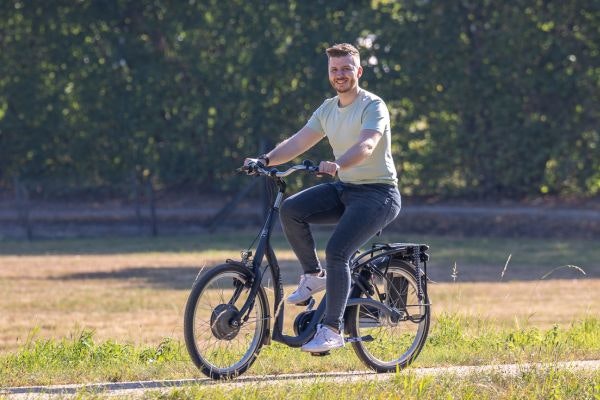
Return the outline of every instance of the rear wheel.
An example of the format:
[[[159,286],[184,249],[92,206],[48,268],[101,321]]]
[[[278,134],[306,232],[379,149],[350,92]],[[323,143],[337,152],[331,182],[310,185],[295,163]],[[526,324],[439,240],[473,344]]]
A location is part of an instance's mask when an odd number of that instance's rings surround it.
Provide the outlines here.
[[[413,266],[405,261],[392,260],[387,270],[382,268],[371,275],[369,281],[375,291],[373,298],[400,312],[398,318],[385,317],[375,308],[363,305],[352,307],[347,314],[346,327],[350,336],[360,340],[352,343],[353,348],[359,358],[371,368],[379,372],[391,372],[406,367],[416,358],[424,345],[428,334],[430,319],[430,314],[428,298],[426,293],[419,300],[417,289],[417,280]]]
[[[265,341],[269,328],[268,303],[264,288],[260,288],[252,306],[244,315],[240,315],[239,311],[248,299],[252,275],[249,270],[241,266],[230,264],[225,264],[215,267],[200,277],[194,284],[186,305],[184,317],[184,331],[186,346],[192,360],[203,373],[214,379],[227,379],[235,377],[246,371],[254,361]]]

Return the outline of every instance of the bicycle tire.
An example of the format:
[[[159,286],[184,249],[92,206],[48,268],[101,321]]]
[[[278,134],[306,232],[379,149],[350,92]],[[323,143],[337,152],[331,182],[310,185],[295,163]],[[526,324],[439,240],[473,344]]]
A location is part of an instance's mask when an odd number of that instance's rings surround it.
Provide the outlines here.
[[[404,261],[392,260],[385,274],[385,267],[381,267],[372,277],[370,282],[376,290],[374,298],[387,303],[386,305],[405,310],[415,318],[421,318],[417,323],[406,319],[394,322],[388,318],[380,317],[366,306],[359,305],[350,308],[347,315],[346,330],[351,337],[364,339],[352,342],[353,349],[362,362],[372,369],[378,372],[392,372],[406,367],[417,357],[424,345],[429,331],[430,321],[429,300],[426,292],[420,301],[417,295],[417,281],[414,266]],[[406,283],[401,293],[394,288],[392,284],[402,280]]]
[[[270,318],[268,314],[268,301],[264,288],[260,287],[255,298],[253,305],[246,314],[247,320],[243,322],[244,316],[239,316],[239,311],[248,298],[250,283],[253,279],[253,274],[245,267],[233,264],[221,264],[202,274],[194,283],[186,305],[184,316],[184,334],[187,350],[193,362],[204,374],[213,379],[232,379],[245,372],[255,360],[268,337]]]

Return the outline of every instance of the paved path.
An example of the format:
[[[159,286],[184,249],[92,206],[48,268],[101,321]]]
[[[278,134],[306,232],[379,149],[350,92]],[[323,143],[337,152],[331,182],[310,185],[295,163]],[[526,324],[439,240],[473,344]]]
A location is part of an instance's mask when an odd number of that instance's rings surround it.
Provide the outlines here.
[[[231,381],[213,381],[207,378],[171,380],[110,383],[76,384],[68,385],[41,386],[0,388],[0,397],[6,396],[9,400],[64,398],[82,391],[97,393],[101,393],[108,396],[142,397],[146,391],[153,390],[167,392],[173,388],[194,385],[216,385],[236,387],[250,384],[263,386],[292,383],[304,383],[330,381],[344,381],[344,382],[364,380],[382,381],[390,379],[395,374],[378,374],[368,371],[350,372],[310,373],[255,376],[243,376]],[[444,374],[467,375],[485,373],[495,373],[507,375],[516,375],[532,369],[559,369],[596,371],[600,370],[600,360],[560,362],[548,364],[508,364],[477,366],[460,366],[425,368],[410,368],[401,372],[401,374],[411,373],[420,376],[432,376]]]

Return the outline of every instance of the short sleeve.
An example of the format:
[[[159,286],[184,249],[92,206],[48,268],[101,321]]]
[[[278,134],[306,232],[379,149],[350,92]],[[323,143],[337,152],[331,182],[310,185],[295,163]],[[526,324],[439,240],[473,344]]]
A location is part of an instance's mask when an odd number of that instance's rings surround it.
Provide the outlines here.
[[[361,130],[374,130],[384,134],[386,130],[386,127],[390,125],[389,116],[389,112],[385,103],[381,100],[375,100],[370,103],[364,110],[363,112]]]

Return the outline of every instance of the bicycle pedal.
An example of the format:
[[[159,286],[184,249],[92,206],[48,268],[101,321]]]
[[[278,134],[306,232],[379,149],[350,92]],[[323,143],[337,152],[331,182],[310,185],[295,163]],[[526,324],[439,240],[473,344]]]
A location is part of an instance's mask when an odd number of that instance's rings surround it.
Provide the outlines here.
[[[373,336],[369,335],[365,335],[367,336],[357,337],[348,337],[344,338],[344,341],[347,343],[362,342],[371,342],[375,340]]]
[[[311,299],[314,303],[314,300],[311,295],[311,297],[310,298],[302,302],[296,303],[294,303],[294,305],[299,306],[307,306],[311,303]]]
[[[310,353],[312,356],[319,357],[330,355],[330,351],[325,351],[327,352],[312,352]]]

